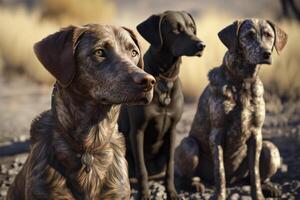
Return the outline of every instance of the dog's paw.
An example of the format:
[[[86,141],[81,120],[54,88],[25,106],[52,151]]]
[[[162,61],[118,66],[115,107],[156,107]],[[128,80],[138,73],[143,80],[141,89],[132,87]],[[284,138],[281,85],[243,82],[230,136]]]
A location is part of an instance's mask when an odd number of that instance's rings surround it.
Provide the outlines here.
[[[281,197],[282,193],[281,189],[276,187],[275,185],[270,182],[266,182],[268,183],[263,183],[262,186],[261,185],[263,195],[267,198],[277,198]]]
[[[142,190],[141,196],[141,200],[150,200],[151,199],[150,192],[147,190],[143,191]]]
[[[167,199],[172,200],[180,200],[181,198],[177,193],[175,189],[171,189],[173,190],[168,190],[167,193]]]
[[[205,187],[203,183],[200,182],[202,181],[198,178],[193,178],[191,185],[192,189],[196,191],[197,192],[203,193],[205,191]]]
[[[226,199],[225,196],[227,195],[223,194],[223,195],[220,193],[214,193],[210,198],[210,200],[225,200]]]
[[[260,193],[261,194],[257,194],[253,196],[252,197],[253,200],[265,200],[265,199],[264,195]]]
[[[151,199],[149,191],[148,193],[144,192],[143,193],[139,195],[137,199],[142,200],[150,200]]]
[[[136,198],[136,199],[141,200],[150,200],[151,198],[151,196],[149,190],[140,188],[138,191]]]

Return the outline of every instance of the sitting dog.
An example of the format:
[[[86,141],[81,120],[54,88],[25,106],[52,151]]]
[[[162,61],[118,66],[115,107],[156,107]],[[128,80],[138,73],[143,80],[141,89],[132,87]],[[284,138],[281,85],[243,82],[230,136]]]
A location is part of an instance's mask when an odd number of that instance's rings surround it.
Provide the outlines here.
[[[31,149],[27,161],[10,188],[8,194],[8,200],[37,199],[130,199],[130,187],[125,156],[125,139],[117,130],[117,121],[121,104],[142,104],[150,102],[153,95],[154,77],[144,72],[141,53],[135,36],[131,30],[124,28],[105,25],[90,24],[82,27],[71,26],[49,36],[36,44],[34,48],[37,57],[44,66],[57,80],[53,91],[51,109],[43,113],[32,122],[31,129]]]
[[[215,185],[215,192],[212,199],[225,199],[226,193],[226,183],[232,184],[250,178],[251,188],[251,194],[253,199],[264,199],[262,191],[262,187],[276,196],[281,192],[267,182],[276,172],[280,165],[280,156],[277,147],[269,141],[262,141],[262,135],[261,131],[265,116],[265,103],[263,97],[264,90],[263,85],[258,76],[259,70],[262,64],[271,64],[271,54],[274,48],[279,52],[283,49],[287,41],[287,34],[282,30],[271,22],[261,19],[247,19],[242,21],[237,21],[220,31],[218,35],[223,44],[228,48],[223,61],[222,65],[211,70],[208,75],[209,83],[200,98],[196,114],[193,121],[189,136],[183,139],[176,150],[175,157],[176,172],[184,183],[185,179],[197,176],[206,181]]]
[[[205,46],[196,36],[196,25],[191,15],[185,12],[171,11],[167,11],[161,14],[153,15],[137,26],[138,32],[150,43],[150,47],[144,56],[145,70],[156,78],[156,83],[153,100],[149,105],[143,106],[122,106],[119,125],[119,130],[125,134],[127,149],[126,156],[129,166],[129,177],[133,177],[137,178],[141,188],[139,188],[142,199],[149,199],[148,178],[161,177],[165,177],[166,188],[168,197],[172,199],[179,199],[174,186],[174,170],[173,165],[174,161],[175,139],[175,126],[181,117],[183,109],[183,96],[180,81],[178,77],[181,61],[181,56],[201,56],[203,50]],[[164,174],[166,170],[166,177]]]

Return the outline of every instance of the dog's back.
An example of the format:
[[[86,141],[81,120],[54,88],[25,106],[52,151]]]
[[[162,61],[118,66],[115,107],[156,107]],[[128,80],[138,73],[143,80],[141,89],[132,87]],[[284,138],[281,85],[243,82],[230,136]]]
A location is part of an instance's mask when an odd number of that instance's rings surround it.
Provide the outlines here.
[[[51,143],[51,139],[54,126],[53,116],[51,110],[49,110],[42,113],[33,120],[31,126],[30,131],[31,147],[38,143],[42,143],[50,145]],[[16,177],[14,182],[10,187],[8,192],[7,199],[9,199],[22,200],[26,198],[26,188],[27,188],[32,186],[26,184],[27,179],[31,178],[27,176],[27,172],[30,164],[29,159],[28,157],[23,167],[19,173]]]

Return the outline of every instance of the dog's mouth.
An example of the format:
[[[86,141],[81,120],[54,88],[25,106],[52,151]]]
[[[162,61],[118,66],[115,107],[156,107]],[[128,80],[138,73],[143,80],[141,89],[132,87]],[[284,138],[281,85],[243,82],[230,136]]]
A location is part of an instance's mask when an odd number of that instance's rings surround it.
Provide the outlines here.
[[[105,105],[118,104],[135,105],[144,105],[148,104],[152,101],[153,95],[153,90],[151,90],[147,92],[143,92],[136,95],[131,96],[127,96],[123,98],[123,99],[119,101],[118,99],[117,101],[106,99],[108,98],[100,98],[99,104],[100,103]]]
[[[139,102],[141,102],[143,104],[148,104],[152,101],[153,95],[153,88],[152,88],[146,92],[143,92],[141,97],[139,98]]]
[[[151,90],[147,92],[142,92],[142,94],[139,94],[133,97],[135,98],[131,99],[128,98],[126,102],[123,102],[127,105],[144,105],[148,104],[152,101],[153,95],[153,90]]]
[[[201,57],[203,55],[203,51],[198,51],[200,52],[196,52],[194,55],[194,56]]]
[[[272,64],[272,59],[270,58],[266,59],[262,59],[258,64]]]

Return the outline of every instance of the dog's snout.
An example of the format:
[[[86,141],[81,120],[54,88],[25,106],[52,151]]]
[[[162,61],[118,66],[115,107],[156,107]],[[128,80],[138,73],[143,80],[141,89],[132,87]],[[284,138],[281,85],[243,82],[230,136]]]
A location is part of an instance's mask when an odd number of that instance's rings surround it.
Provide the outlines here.
[[[206,46],[202,41],[198,42],[196,45],[198,50],[202,51],[202,49],[203,51]]]
[[[139,85],[149,88],[152,88],[154,86],[155,82],[156,82],[154,77],[152,75],[144,73],[136,73],[133,77],[134,82]]]
[[[266,50],[263,54],[263,58],[265,59],[269,59],[271,56],[271,52],[267,51]]]

